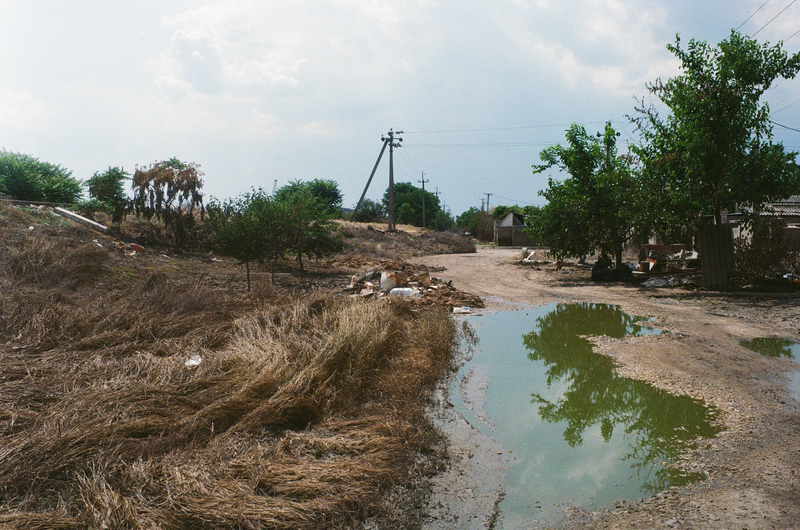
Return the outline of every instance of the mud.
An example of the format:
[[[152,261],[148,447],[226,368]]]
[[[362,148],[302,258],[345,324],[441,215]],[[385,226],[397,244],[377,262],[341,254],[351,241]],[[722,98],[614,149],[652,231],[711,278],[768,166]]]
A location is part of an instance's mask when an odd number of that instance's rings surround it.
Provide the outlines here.
[[[721,410],[722,433],[684,457],[686,468],[706,473],[707,480],[682,488],[673,488],[636,503],[622,503],[592,512],[570,510],[562,527],[601,529],[634,528],[790,529],[800,527],[800,403],[789,397],[786,383],[789,372],[799,369],[790,359],[763,357],[740,345],[740,340],[761,337],[780,337],[800,341],[800,295],[741,292],[722,293],[678,288],[649,288],[627,284],[599,284],[589,281],[589,270],[571,266],[558,271],[551,265],[520,266],[520,250],[484,247],[476,254],[431,256],[412,259],[414,263],[446,269],[437,274],[460,289],[482,297],[487,312],[554,302],[586,302],[616,304],[629,313],[651,318],[654,325],[670,333],[615,340],[607,338],[595,339],[596,351],[617,359],[621,374],[643,380],[676,394],[699,398]],[[504,481],[513,458],[492,440],[480,434],[448,408],[445,395],[436,414],[443,431],[450,437],[452,461],[448,471],[437,478],[429,508],[431,529],[491,528],[496,520],[496,507],[503,494]],[[472,401],[480,402],[480,384],[463,390]]]

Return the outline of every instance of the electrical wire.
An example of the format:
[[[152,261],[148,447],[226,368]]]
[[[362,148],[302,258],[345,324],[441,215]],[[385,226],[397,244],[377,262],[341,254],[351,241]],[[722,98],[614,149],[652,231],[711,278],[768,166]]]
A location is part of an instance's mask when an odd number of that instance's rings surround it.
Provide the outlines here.
[[[771,0],[767,0],[758,8],[741,24],[736,28],[736,32],[737,31],[747,22],[762,8]]]
[[[405,131],[404,134],[430,134],[449,133],[472,132],[500,131],[509,130],[537,129],[541,128],[560,127],[568,127],[573,124],[552,124],[550,125],[542,125],[522,126],[508,127],[486,128],[464,129],[439,130],[429,131],[410,131],[412,132]],[[583,125],[599,124],[603,124],[607,122],[590,122]]]
[[[796,2],[796,0],[792,0],[793,1],[788,5],[763,26],[750,37],[754,37],[753,38],[762,30],[772,22],[779,16],[783,13],[792,5]]]
[[[793,128],[776,122],[771,120],[769,122],[780,127],[797,132],[800,132],[800,129]]]

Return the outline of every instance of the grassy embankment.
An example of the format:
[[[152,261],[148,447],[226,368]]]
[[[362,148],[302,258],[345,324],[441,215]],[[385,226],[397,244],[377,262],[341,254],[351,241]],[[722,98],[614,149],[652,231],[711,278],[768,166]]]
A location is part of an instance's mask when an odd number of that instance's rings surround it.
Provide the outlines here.
[[[393,518],[388,496],[417,477],[434,437],[423,408],[438,378],[448,369],[454,329],[446,313],[438,310],[414,311],[405,303],[326,296],[290,297],[264,288],[249,296],[232,289],[220,289],[174,266],[141,265],[91,241],[96,235],[81,228],[58,226],[46,215],[0,206],[0,526],[20,528],[349,528],[365,517]],[[203,359],[199,366],[187,367],[186,360],[197,353]]]

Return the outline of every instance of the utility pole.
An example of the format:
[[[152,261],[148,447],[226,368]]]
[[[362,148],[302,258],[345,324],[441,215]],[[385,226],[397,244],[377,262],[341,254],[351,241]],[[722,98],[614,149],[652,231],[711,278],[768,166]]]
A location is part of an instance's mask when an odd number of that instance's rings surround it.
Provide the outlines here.
[[[393,149],[401,147],[402,138],[395,138],[395,134],[402,134],[403,131],[394,132],[391,128],[388,134],[388,138],[382,137],[382,141],[389,144],[390,150],[389,183],[389,217],[388,231],[395,231],[395,215],[394,192],[393,161]]]
[[[481,198],[481,212],[485,211],[484,210],[485,201],[484,198]]]
[[[422,179],[417,181],[422,184],[422,213],[423,227],[427,227],[426,223],[425,200],[425,183],[430,181],[424,178],[425,176],[424,171],[421,171]]]
[[[492,193],[485,193],[486,197],[487,195],[486,202],[486,210],[488,213],[489,209],[489,197],[494,194]]]

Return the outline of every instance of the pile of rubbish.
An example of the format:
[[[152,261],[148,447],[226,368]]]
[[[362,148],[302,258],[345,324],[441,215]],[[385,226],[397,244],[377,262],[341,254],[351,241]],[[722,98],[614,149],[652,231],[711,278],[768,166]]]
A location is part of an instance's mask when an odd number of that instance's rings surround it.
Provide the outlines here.
[[[398,297],[407,299],[417,305],[427,306],[438,305],[448,307],[455,313],[470,313],[472,308],[484,308],[484,303],[480,297],[459,291],[452,286],[452,280],[447,282],[431,276],[429,272],[425,271],[417,274],[403,270],[394,272],[386,271],[367,270],[362,275],[352,275],[349,285],[342,290],[352,297]]]

